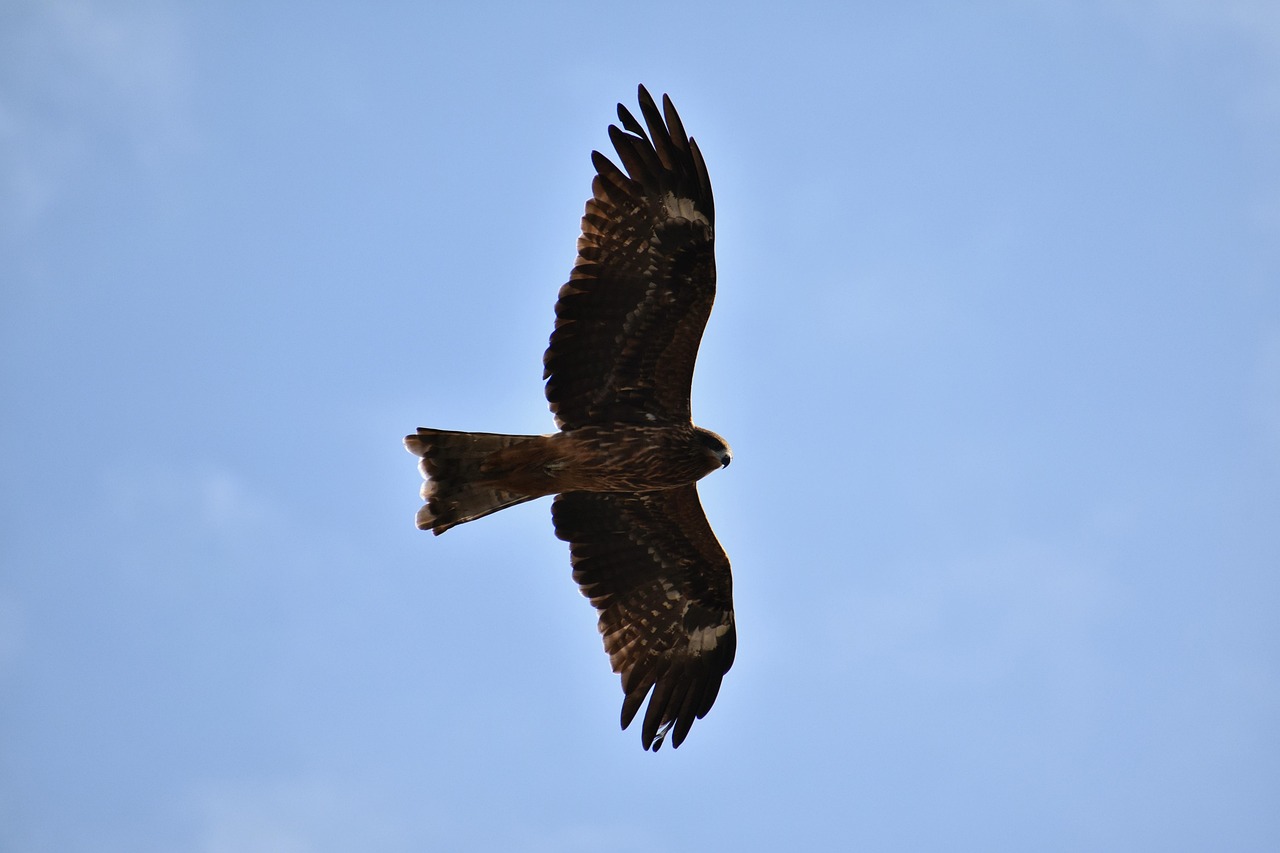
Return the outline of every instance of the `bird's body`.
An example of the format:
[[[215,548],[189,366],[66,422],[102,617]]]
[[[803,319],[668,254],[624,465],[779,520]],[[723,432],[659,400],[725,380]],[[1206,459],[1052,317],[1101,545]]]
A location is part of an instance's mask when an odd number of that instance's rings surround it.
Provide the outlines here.
[[[627,173],[593,151],[597,174],[582,222],[577,262],[556,303],[556,323],[544,360],[547,397],[561,431],[549,435],[527,436],[421,429],[405,438],[406,448],[422,459],[424,505],[418,512],[417,525],[437,534],[511,505],[554,494],[553,517],[557,535],[570,543],[575,579],[600,613],[599,627],[614,670],[622,676],[624,729],[649,695],[641,736],[645,747],[657,750],[670,729],[674,747],[682,742],[694,720],[707,713],[734,658],[736,638],[728,560],[707,523],[693,485],[705,475],[730,463],[730,449],[721,437],[691,423],[690,394],[694,361],[715,294],[714,209],[705,163],[667,97],[661,112],[642,86],[638,98],[649,132],[621,105],[617,108],[624,130],[611,126],[608,131]]]
[[[411,452],[423,458],[425,505],[418,515],[418,526],[439,534],[456,525],[525,500],[572,491],[632,493],[668,489],[689,484],[728,464],[728,448],[718,435],[691,425],[675,426],[593,426],[550,434],[525,436],[454,432],[424,428],[404,440]],[[521,497],[516,501],[502,500],[501,506],[468,508],[446,487],[456,483]],[[456,459],[469,453],[474,454],[478,466],[464,478],[453,477],[434,462],[442,455]]]

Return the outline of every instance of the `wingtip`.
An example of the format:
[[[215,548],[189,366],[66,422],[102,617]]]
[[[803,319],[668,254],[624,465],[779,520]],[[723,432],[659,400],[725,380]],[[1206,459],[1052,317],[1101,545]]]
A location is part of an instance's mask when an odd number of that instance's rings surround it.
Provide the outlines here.
[[[659,751],[665,742],[667,734],[671,731],[675,721],[670,720],[661,726],[645,748],[655,753]],[[677,735],[672,740],[672,749],[677,748],[683,739],[677,731]]]

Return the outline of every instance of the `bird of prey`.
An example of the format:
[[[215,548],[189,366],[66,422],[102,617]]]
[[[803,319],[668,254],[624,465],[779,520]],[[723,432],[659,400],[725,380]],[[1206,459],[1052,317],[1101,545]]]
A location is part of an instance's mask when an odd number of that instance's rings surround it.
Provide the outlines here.
[[[596,172],[582,221],[575,265],[555,304],[555,325],[544,358],[545,393],[559,431],[548,435],[509,435],[422,429],[404,439],[407,450],[421,458],[423,507],[417,513],[417,527],[437,534],[504,508],[545,495],[556,495],[551,509],[557,537],[569,542],[574,578],[599,613],[599,629],[614,672],[620,675],[624,694],[620,723],[627,728],[649,695],[641,733],[643,747],[657,751],[670,731],[673,748],[681,745],[694,721],[708,713],[735,656],[736,640],[729,561],[707,521],[696,491],[695,481],[731,462],[731,449],[719,435],[692,424],[690,398],[694,363],[715,293],[713,194],[703,157],[666,95],[660,108],[642,85],[638,102],[647,130],[622,103],[618,105],[619,126],[607,128],[623,169],[595,150],[591,155]]]

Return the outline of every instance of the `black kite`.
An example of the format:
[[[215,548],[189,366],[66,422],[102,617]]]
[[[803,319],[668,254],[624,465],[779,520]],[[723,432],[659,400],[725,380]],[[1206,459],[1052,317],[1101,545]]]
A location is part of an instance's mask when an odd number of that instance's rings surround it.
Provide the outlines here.
[[[729,562],[707,521],[697,495],[695,481],[730,463],[730,449],[719,435],[692,425],[690,403],[693,366],[715,294],[714,213],[711,185],[702,156],[665,95],[661,112],[643,85],[638,100],[648,131],[619,103],[620,128],[610,125],[608,133],[626,172],[595,150],[591,155],[597,172],[583,218],[576,264],[555,305],[556,322],[544,360],[547,398],[560,431],[540,437],[420,429],[404,439],[408,450],[422,458],[424,507],[417,514],[417,527],[436,533],[518,503],[554,493],[552,512],[557,536],[570,543],[574,579],[598,611],[605,648],[625,693],[620,722],[625,730],[652,690],[641,731],[644,748],[658,750],[669,730],[678,748],[695,720],[708,713],[735,655],[736,641]]]

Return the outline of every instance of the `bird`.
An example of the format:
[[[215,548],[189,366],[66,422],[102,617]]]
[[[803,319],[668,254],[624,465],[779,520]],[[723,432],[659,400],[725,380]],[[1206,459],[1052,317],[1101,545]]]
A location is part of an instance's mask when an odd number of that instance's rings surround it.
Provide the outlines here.
[[[403,440],[408,451],[420,458],[423,505],[416,515],[417,528],[439,534],[507,507],[551,494],[555,536],[569,543],[573,578],[596,609],[604,647],[624,692],[620,724],[625,731],[649,697],[640,731],[643,748],[658,752],[669,732],[673,749],[683,743],[694,721],[707,715],[735,658],[737,640],[729,559],[708,522],[696,489],[697,480],[729,465],[733,454],[724,438],[691,422],[691,387],[696,357],[715,297],[714,203],[706,164],[667,94],[660,108],[642,84],[637,97],[644,125],[620,102],[608,134],[621,166],[593,149],[592,195],[586,203],[574,266],[555,303],[555,322],[543,360],[545,392],[558,431],[545,435],[513,435],[420,428]]]

